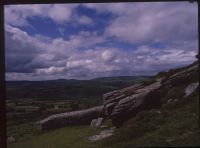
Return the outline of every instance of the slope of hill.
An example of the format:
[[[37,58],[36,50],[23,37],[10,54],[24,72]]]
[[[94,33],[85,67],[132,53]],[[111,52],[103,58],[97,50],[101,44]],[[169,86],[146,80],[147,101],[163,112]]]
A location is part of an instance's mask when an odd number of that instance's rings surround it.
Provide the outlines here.
[[[18,147],[23,148],[27,147],[34,148],[57,147],[62,148],[66,147],[77,148],[81,147],[92,148],[130,148],[136,146],[148,146],[152,147],[159,146],[200,146],[199,119],[199,63],[195,61],[194,63],[186,67],[171,70],[167,72],[162,72],[157,75],[150,81],[141,84],[144,89],[154,84],[157,79],[163,78],[161,82],[161,86],[152,93],[148,98],[154,97],[153,101],[159,101],[159,105],[146,106],[140,110],[134,115],[123,121],[123,125],[115,130],[114,135],[105,139],[94,142],[89,142],[88,137],[98,133],[101,129],[88,127],[88,125],[84,126],[70,126],[47,132],[38,133],[28,140],[7,145],[10,148],[16,148]],[[109,127],[113,126],[109,119],[112,120],[112,116],[108,116],[106,120],[103,124]],[[113,99],[118,102],[114,106],[118,109],[119,101],[121,100]],[[117,90],[117,92],[127,92],[123,90]],[[131,91],[130,93],[135,93],[135,91]],[[156,102],[148,102],[152,104]],[[115,110],[111,110],[112,114]],[[121,97],[122,101],[125,98]],[[128,100],[131,100],[130,96]]]
[[[195,62],[194,64],[178,69],[171,70],[163,75],[163,72],[161,77],[165,76],[167,78],[162,81],[162,85],[156,92],[159,97],[156,101],[160,101],[161,105],[153,108],[141,111],[129,120],[125,122],[123,126],[116,131],[115,135],[100,142],[98,142],[102,147],[106,147],[127,148],[135,146],[149,146],[153,147],[158,146],[200,146],[199,117],[199,71],[198,62]],[[155,77],[156,78],[160,77],[161,73]],[[192,68],[193,67],[193,71],[190,71]]]

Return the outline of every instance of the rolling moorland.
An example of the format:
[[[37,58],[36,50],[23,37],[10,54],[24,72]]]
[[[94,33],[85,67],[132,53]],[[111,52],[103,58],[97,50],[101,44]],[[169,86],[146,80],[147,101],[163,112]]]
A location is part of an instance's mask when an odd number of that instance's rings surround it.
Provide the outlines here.
[[[52,100],[50,99],[59,100],[71,100],[75,98],[88,98],[97,99],[101,100],[101,97],[103,93],[122,88],[147,79],[151,77],[149,76],[122,76],[120,77],[107,77],[99,78],[88,80],[78,80],[72,79],[68,80],[64,79],[53,80],[43,81],[7,81],[6,84],[6,99],[11,100],[25,99],[32,98],[36,100]]]
[[[18,82],[7,82],[7,136],[14,138],[8,144],[8,148],[22,148],[29,147],[34,148],[39,147],[45,147],[52,148],[57,147],[61,148],[68,147],[77,148],[82,147],[91,148],[98,147],[100,148],[105,147],[109,148],[113,147],[118,148],[130,148],[134,146],[199,146],[199,112],[199,94],[198,90],[199,86],[187,95],[186,94],[188,86],[199,81],[199,72],[198,61],[190,65],[185,67],[170,70],[166,72],[161,72],[152,77],[144,78],[138,80],[136,79],[127,78],[123,81],[122,77],[117,78],[118,80],[114,81],[116,78],[109,80],[104,78],[97,79],[93,82],[86,81],[76,85],[74,82],[64,87],[63,84],[66,80],[58,80],[59,88],[57,85],[54,92],[50,84],[35,84],[31,86],[25,85],[31,82],[22,82],[20,88],[16,83]],[[103,102],[102,97],[103,94],[114,90],[118,90],[128,86],[140,83],[144,86],[148,86],[154,83],[158,79],[162,78],[161,85],[154,93],[156,96],[154,100],[155,106],[154,105],[145,109],[141,110],[135,115],[126,120],[120,128],[117,128],[112,136],[105,139],[94,142],[89,141],[88,137],[98,133],[103,130],[100,128],[92,128],[88,125],[74,125],[47,131],[42,131],[37,128],[35,124],[38,121],[52,114],[83,109],[99,105]],[[112,118],[106,118],[103,123],[108,128],[113,127],[113,122]],[[86,88],[80,87],[87,91],[78,91],[76,86],[80,86],[87,86]],[[61,95],[56,99],[56,95],[54,95],[58,90]],[[107,87],[103,89],[96,89],[103,85]],[[41,85],[45,86],[49,89],[45,90]],[[69,90],[70,86],[74,86],[72,90]],[[75,92],[75,94],[71,93],[68,92]],[[69,93],[64,94],[65,91]],[[38,91],[40,88],[42,91]]]
[[[100,78],[89,80],[64,80],[66,79],[43,81],[6,81],[6,92],[7,122],[13,124],[20,123],[29,122],[29,120],[37,120],[42,118],[48,115],[52,114],[81,109],[92,107],[98,105],[102,103],[102,94],[107,92],[125,87],[150,78],[149,76],[132,76],[128,77],[112,77]]]
[[[102,94],[107,92],[125,87],[152,78],[149,76],[123,76],[119,77],[112,77],[98,78],[90,80],[68,80],[64,79],[43,81],[6,81],[6,101],[7,133],[7,137],[13,136],[16,141],[22,141],[28,138],[34,134],[35,122],[53,114],[71,111],[88,108],[102,104]]]

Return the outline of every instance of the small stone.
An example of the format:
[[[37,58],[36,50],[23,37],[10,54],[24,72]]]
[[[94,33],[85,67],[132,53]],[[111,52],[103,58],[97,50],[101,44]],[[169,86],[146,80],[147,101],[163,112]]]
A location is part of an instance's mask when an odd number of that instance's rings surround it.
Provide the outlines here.
[[[7,138],[7,142],[9,143],[13,143],[17,141],[16,140],[13,136],[11,136]]]
[[[97,120],[98,119],[93,119],[90,124],[90,127],[94,127]]]
[[[168,103],[172,101],[172,99],[168,99],[167,102]]]
[[[199,85],[198,81],[197,83],[193,83],[186,87],[185,90],[185,96],[183,97],[186,97],[193,93]]]
[[[170,143],[176,140],[172,138],[171,139],[167,139],[166,142]]]
[[[155,113],[161,114],[161,111],[157,110],[159,111],[155,111]]]
[[[105,125],[101,125],[103,126],[100,126],[100,128],[107,128],[109,126]]]
[[[101,117],[97,119],[96,122],[95,127],[99,127],[102,123],[103,121],[103,117],[102,119]]]
[[[101,126],[102,122],[103,122],[103,118],[102,117],[98,117],[100,118],[94,119],[92,120],[90,124],[90,127],[97,127]]]
[[[89,141],[93,142],[104,139],[105,138],[109,137],[113,135],[114,129],[116,127],[112,127],[112,128],[105,130],[101,131],[99,134],[95,135],[89,137],[88,140],[91,140]]]
[[[177,102],[178,100],[179,99],[174,99],[174,102]]]
[[[111,127],[110,130],[114,131],[116,128],[117,127]]]

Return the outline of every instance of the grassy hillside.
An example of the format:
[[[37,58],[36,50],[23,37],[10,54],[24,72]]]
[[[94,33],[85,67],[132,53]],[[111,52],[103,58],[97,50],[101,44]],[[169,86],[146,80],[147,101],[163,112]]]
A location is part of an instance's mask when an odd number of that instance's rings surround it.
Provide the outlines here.
[[[118,130],[114,136],[105,140],[101,142],[102,147],[128,148],[134,146],[200,146],[199,138],[200,140],[199,125],[199,118],[198,114],[199,106],[198,107],[199,101],[199,94],[197,91],[191,95],[191,96],[178,101],[172,102],[162,106],[157,113],[158,109],[149,111],[144,111],[139,113],[133,118],[126,123],[123,127]]]
[[[6,107],[7,129],[7,133],[8,137],[13,135],[17,141],[23,140],[34,136],[35,122],[41,120],[46,117],[53,114],[60,113],[88,108],[102,104],[102,94],[105,92],[131,85],[141,81],[149,79],[149,77],[143,76],[138,76],[130,77],[110,77],[100,78],[89,80],[65,80],[61,79],[57,80],[41,81],[8,81],[6,89],[7,93]]]
[[[37,129],[32,136],[27,136],[29,139],[19,142],[12,144],[8,144],[8,148],[51,148],[57,147],[62,148],[70,147],[71,148],[78,148],[82,147],[87,148],[130,148],[134,146],[196,146],[200,145],[199,139],[200,139],[199,133],[198,114],[198,105],[199,93],[196,91],[190,96],[176,102],[172,102],[162,106],[159,110],[161,113],[155,112],[159,109],[149,111],[144,111],[137,114],[137,116],[128,121],[122,128],[116,130],[115,135],[109,138],[94,143],[90,142],[87,138],[92,135],[97,134],[101,129],[95,129],[88,126],[79,126],[67,127],[56,130],[43,133],[37,133]]]
[[[82,147],[87,148],[131,148],[135,146],[149,146],[153,147],[158,146],[200,146],[199,138],[200,140],[199,125],[199,94],[198,89],[187,97],[183,97],[185,88],[190,84],[194,82],[198,82],[199,80],[198,76],[200,72],[196,71],[185,77],[177,77],[172,83],[172,87],[167,91],[165,87],[161,87],[157,92],[160,97],[160,101],[163,103],[162,106],[149,110],[145,110],[140,112],[134,117],[129,120],[120,128],[116,130],[114,135],[108,138],[95,142],[89,142],[88,137],[99,133],[102,129],[95,128],[91,128],[88,126],[72,126],[46,132],[42,132],[38,131],[35,127],[34,122],[27,124],[21,126],[21,128],[13,127],[8,130],[9,133],[13,133],[14,130],[19,130],[15,133],[20,133],[25,136],[20,140],[15,143],[8,144],[8,148],[53,148],[55,147],[64,148],[68,147],[73,148],[78,148]],[[168,78],[172,75],[184,69],[184,68],[180,69],[175,69],[165,73],[160,73],[153,78],[157,78],[162,75]],[[103,123],[109,127],[113,126],[108,119]],[[147,81],[143,84],[148,84],[152,82],[152,78],[150,81]],[[17,136],[21,137],[19,134]]]

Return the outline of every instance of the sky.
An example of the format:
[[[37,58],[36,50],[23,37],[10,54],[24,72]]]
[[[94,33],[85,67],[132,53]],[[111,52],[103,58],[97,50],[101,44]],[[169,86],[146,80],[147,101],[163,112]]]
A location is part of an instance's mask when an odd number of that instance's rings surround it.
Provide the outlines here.
[[[91,79],[99,77],[122,76],[149,75],[154,75],[161,71],[166,71],[170,69],[190,64],[196,60],[195,56],[198,50],[198,6],[196,2],[192,3],[188,2],[131,2],[127,3],[108,3],[54,4],[8,5],[4,7],[5,21],[5,52],[6,80],[39,80],[62,79]]]

